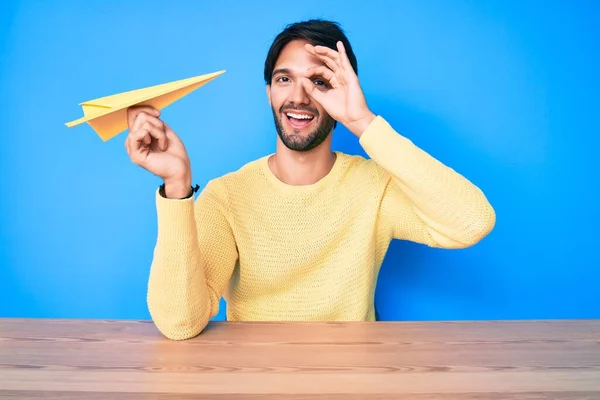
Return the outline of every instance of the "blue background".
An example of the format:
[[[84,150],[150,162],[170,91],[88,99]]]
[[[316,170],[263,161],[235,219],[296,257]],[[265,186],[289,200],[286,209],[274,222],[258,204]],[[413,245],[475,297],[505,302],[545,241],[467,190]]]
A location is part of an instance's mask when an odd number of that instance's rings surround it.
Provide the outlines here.
[[[275,133],[262,79],[264,57],[274,36],[288,23],[313,17],[335,18],[345,28],[358,57],[361,82],[371,108],[386,117],[399,132],[482,187],[498,215],[496,229],[476,247],[457,251],[437,250],[410,243],[393,242],[378,282],[377,305],[383,320],[600,318],[598,230],[600,219],[597,194],[598,176],[600,65],[600,7],[596,1],[372,1],[306,1],[300,2],[179,1],[170,5],[160,1],[44,2],[2,3],[0,15],[0,119],[2,123],[0,165],[2,192],[0,199],[0,317],[44,317],[149,319],[145,301],[147,278],[156,236],[154,192],[160,180],[129,162],[123,143],[124,134],[104,144],[87,124],[69,129],[63,124],[82,115],[78,103],[93,98],[224,69],[227,73],[166,109],[162,115],[184,139],[193,161],[194,182],[201,184],[274,150]],[[355,137],[341,126],[334,133],[335,149],[364,155]]]

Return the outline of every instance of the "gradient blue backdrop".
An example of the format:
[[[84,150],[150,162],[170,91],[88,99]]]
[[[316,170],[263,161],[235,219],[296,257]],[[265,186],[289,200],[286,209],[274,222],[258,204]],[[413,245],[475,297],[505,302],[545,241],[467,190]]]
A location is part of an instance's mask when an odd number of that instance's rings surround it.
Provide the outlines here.
[[[435,250],[409,243],[394,242],[384,264],[377,289],[377,305],[383,320],[579,318],[600,317],[598,175],[600,64],[600,6],[595,1],[372,1],[318,1],[299,2],[179,1],[167,6],[164,1],[5,2],[0,7],[0,120],[2,124],[0,152],[1,190],[0,203],[0,317],[149,318],[144,297],[156,233],[154,192],[160,180],[129,162],[123,143],[124,134],[104,144],[86,124],[69,130],[63,123],[81,116],[80,101],[224,69],[228,72],[165,110],[163,116],[184,139],[193,161],[194,182],[201,184],[274,150],[275,134],[262,80],[263,62],[270,42],[287,23],[312,17],[337,19],[347,31],[359,59],[359,73],[369,104],[415,143],[471,179],[485,191],[497,212],[497,228],[475,248],[457,251]],[[354,136],[341,127],[334,134],[334,148],[364,155]]]

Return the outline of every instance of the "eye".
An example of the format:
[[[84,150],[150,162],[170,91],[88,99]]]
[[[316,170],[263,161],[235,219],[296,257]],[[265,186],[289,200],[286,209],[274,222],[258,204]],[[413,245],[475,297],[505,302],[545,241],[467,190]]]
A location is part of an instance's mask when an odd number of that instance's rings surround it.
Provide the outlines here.
[[[323,88],[327,88],[328,86],[328,82],[326,80],[320,79],[314,79],[313,82],[315,85],[325,87]]]
[[[289,80],[289,78],[285,76],[281,76],[276,79],[276,82],[288,82]]]

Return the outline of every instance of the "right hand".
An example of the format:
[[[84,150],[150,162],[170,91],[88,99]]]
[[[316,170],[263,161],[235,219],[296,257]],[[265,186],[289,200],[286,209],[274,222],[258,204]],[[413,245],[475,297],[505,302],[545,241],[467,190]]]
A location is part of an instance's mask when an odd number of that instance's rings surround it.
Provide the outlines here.
[[[176,198],[182,198],[189,194],[191,186],[191,163],[183,142],[167,124],[159,119],[160,111],[149,106],[135,106],[127,109],[127,117],[129,133],[125,141],[125,145],[129,156],[133,163],[162,178],[165,183],[165,190],[167,197]]]

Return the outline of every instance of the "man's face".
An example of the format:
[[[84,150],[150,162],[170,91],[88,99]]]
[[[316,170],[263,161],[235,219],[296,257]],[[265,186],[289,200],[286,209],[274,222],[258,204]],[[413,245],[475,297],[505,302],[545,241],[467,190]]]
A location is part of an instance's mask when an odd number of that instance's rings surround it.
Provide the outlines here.
[[[335,122],[318,103],[314,102],[308,95],[302,85],[302,78],[306,76],[306,71],[313,67],[325,64],[304,49],[305,42],[297,40],[291,42],[282,50],[274,68],[271,85],[267,87],[267,93],[272,110],[278,135],[285,146],[294,151],[307,151],[316,147],[324,141],[332,131]],[[320,77],[308,77],[321,90],[327,90],[329,83]]]

